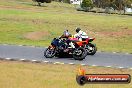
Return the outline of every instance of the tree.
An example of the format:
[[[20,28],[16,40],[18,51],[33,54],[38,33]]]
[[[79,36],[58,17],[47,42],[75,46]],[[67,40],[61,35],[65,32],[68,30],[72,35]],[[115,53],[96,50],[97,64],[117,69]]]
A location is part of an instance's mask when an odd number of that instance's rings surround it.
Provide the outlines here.
[[[124,0],[123,5],[124,15],[125,13],[125,9],[126,7],[131,8],[132,8],[132,0]]]
[[[93,0],[94,6],[98,7],[99,8],[107,8],[105,7],[110,8],[111,7],[115,9],[113,10],[118,10],[121,14],[122,9],[123,10],[125,15],[125,8],[127,7],[132,8],[132,0]]]
[[[120,13],[121,15],[121,10],[123,10],[125,15],[125,9],[125,8],[130,7],[128,8],[132,8],[131,3],[132,5],[132,0],[115,0],[115,3],[114,3],[116,7],[116,8]]]
[[[33,0],[33,1],[38,3],[39,6],[41,6],[41,3],[47,2],[45,3],[51,3],[51,0]]]
[[[81,7],[85,9],[87,11],[89,11],[93,6],[93,2],[90,0],[83,0],[83,3],[82,1]]]

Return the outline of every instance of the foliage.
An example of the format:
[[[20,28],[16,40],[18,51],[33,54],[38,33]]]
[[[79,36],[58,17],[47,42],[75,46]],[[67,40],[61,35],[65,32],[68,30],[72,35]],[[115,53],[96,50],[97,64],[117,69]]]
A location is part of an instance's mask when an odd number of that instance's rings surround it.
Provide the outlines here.
[[[131,7],[132,1],[132,0],[93,0],[94,5],[99,8],[103,8],[110,7],[114,8],[114,9],[119,11],[124,10],[124,14],[125,12],[125,7],[127,7],[131,8],[132,6]]]
[[[83,0],[82,4],[81,5],[82,8],[85,8],[86,11],[90,10],[93,6],[93,4],[91,0]]]

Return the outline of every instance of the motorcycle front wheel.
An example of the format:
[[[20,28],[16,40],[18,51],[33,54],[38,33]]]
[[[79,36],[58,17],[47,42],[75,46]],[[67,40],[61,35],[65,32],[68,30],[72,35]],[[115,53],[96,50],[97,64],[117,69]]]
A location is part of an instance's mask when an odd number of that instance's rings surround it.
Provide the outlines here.
[[[47,58],[51,58],[55,56],[56,52],[55,48],[47,48],[44,52],[44,56]]]
[[[76,49],[73,51],[73,58],[76,60],[81,60],[85,59],[86,55],[87,57],[87,52],[84,48],[80,47]]]

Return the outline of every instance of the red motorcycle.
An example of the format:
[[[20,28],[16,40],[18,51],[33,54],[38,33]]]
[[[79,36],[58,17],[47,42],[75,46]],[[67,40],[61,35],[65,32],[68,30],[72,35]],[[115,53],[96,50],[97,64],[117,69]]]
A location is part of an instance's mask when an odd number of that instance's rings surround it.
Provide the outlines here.
[[[78,41],[78,39],[74,38],[70,38],[70,40],[75,41],[76,41],[76,44],[82,47],[84,47],[87,52],[88,55],[94,55],[96,53],[97,49],[96,44],[93,44],[92,41],[96,39],[94,38],[90,38],[82,39],[82,41]]]

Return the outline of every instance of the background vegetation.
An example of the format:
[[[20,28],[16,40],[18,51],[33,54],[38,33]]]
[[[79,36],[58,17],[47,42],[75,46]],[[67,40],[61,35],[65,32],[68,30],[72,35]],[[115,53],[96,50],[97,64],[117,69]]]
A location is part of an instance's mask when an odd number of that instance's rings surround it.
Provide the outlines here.
[[[85,11],[86,12],[91,11],[92,8],[95,7],[93,8],[98,8],[98,10],[96,10],[97,13],[99,9],[105,9],[110,11],[107,11],[107,13],[117,13],[116,10],[117,10],[119,14],[125,14],[126,12],[126,8],[132,8],[132,0],[82,0],[81,7],[81,8],[76,9],[80,11]],[[60,1],[58,2],[70,3],[70,0],[59,0]],[[99,11],[103,13],[104,12],[106,13],[106,11],[102,11],[101,10]],[[54,1],[58,1],[58,0],[54,0]]]

